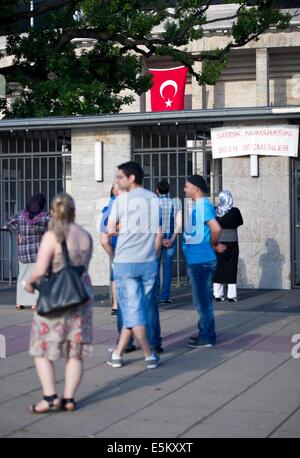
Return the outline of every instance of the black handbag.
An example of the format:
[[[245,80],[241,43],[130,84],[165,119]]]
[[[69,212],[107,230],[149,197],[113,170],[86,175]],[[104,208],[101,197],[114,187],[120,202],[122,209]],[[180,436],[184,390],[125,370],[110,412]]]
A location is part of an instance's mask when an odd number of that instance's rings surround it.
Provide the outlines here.
[[[84,266],[71,266],[69,262],[69,257],[66,242],[62,241],[62,252],[64,267],[56,273],[52,273],[52,263],[50,266],[47,275],[42,278],[40,282],[32,285],[39,291],[39,297],[37,303],[37,313],[42,316],[48,316],[54,314],[60,314],[73,307],[78,306],[88,301],[89,297],[82,279],[82,275],[84,271]]]

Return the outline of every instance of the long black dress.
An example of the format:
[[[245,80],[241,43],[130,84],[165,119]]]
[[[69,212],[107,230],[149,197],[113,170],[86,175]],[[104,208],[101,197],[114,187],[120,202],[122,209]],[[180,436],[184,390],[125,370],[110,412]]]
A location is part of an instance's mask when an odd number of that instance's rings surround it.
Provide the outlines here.
[[[222,229],[221,235],[219,241],[227,247],[224,253],[217,253],[217,269],[214,278],[214,283],[225,284],[236,284],[237,280],[237,270],[239,251],[237,228],[243,224],[243,219],[239,209],[234,207],[221,217],[216,217]]]

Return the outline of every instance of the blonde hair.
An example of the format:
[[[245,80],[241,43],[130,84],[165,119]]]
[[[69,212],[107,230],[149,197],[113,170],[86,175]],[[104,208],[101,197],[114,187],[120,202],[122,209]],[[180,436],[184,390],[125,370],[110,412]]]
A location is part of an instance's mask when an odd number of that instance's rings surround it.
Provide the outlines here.
[[[48,229],[53,231],[58,241],[61,242],[66,239],[69,229],[69,225],[74,222],[75,212],[75,203],[73,198],[69,194],[65,193],[61,193],[54,197],[51,203],[52,218]]]

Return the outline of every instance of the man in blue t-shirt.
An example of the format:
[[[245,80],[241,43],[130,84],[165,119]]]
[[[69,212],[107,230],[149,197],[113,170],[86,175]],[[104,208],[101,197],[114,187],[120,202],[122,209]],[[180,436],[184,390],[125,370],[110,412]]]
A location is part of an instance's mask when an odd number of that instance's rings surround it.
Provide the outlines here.
[[[221,230],[220,226],[216,220],[215,211],[206,194],[208,193],[208,188],[205,180],[202,176],[195,174],[188,178],[185,184],[184,190],[187,198],[192,199],[192,205],[183,236],[183,251],[186,259],[188,274],[190,278],[192,289],[194,305],[200,317],[198,324],[199,331],[197,337],[191,337],[190,342],[188,346],[192,348],[209,347],[216,343],[215,323],[213,309],[212,294],[211,290],[213,277],[217,263],[215,251],[219,252],[223,252],[225,248],[222,244],[217,243]]]

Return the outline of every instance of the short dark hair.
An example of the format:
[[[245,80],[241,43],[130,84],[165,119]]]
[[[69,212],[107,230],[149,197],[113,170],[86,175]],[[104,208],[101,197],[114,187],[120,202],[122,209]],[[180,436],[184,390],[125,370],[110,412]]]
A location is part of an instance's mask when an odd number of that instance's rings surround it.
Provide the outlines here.
[[[135,177],[135,183],[141,185],[143,180],[143,171],[141,167],[138,163],[132,161],[128,161],[118,166],[118,169],[123,171],[124,174],[128,179],[130,175],[134,175]]]
[[[169,190],[169,183],[166,181],[163,180],[159,182],[158,183],[156,187],[156,188],[160,194],[165,195],[163,194],[168,194]]]

